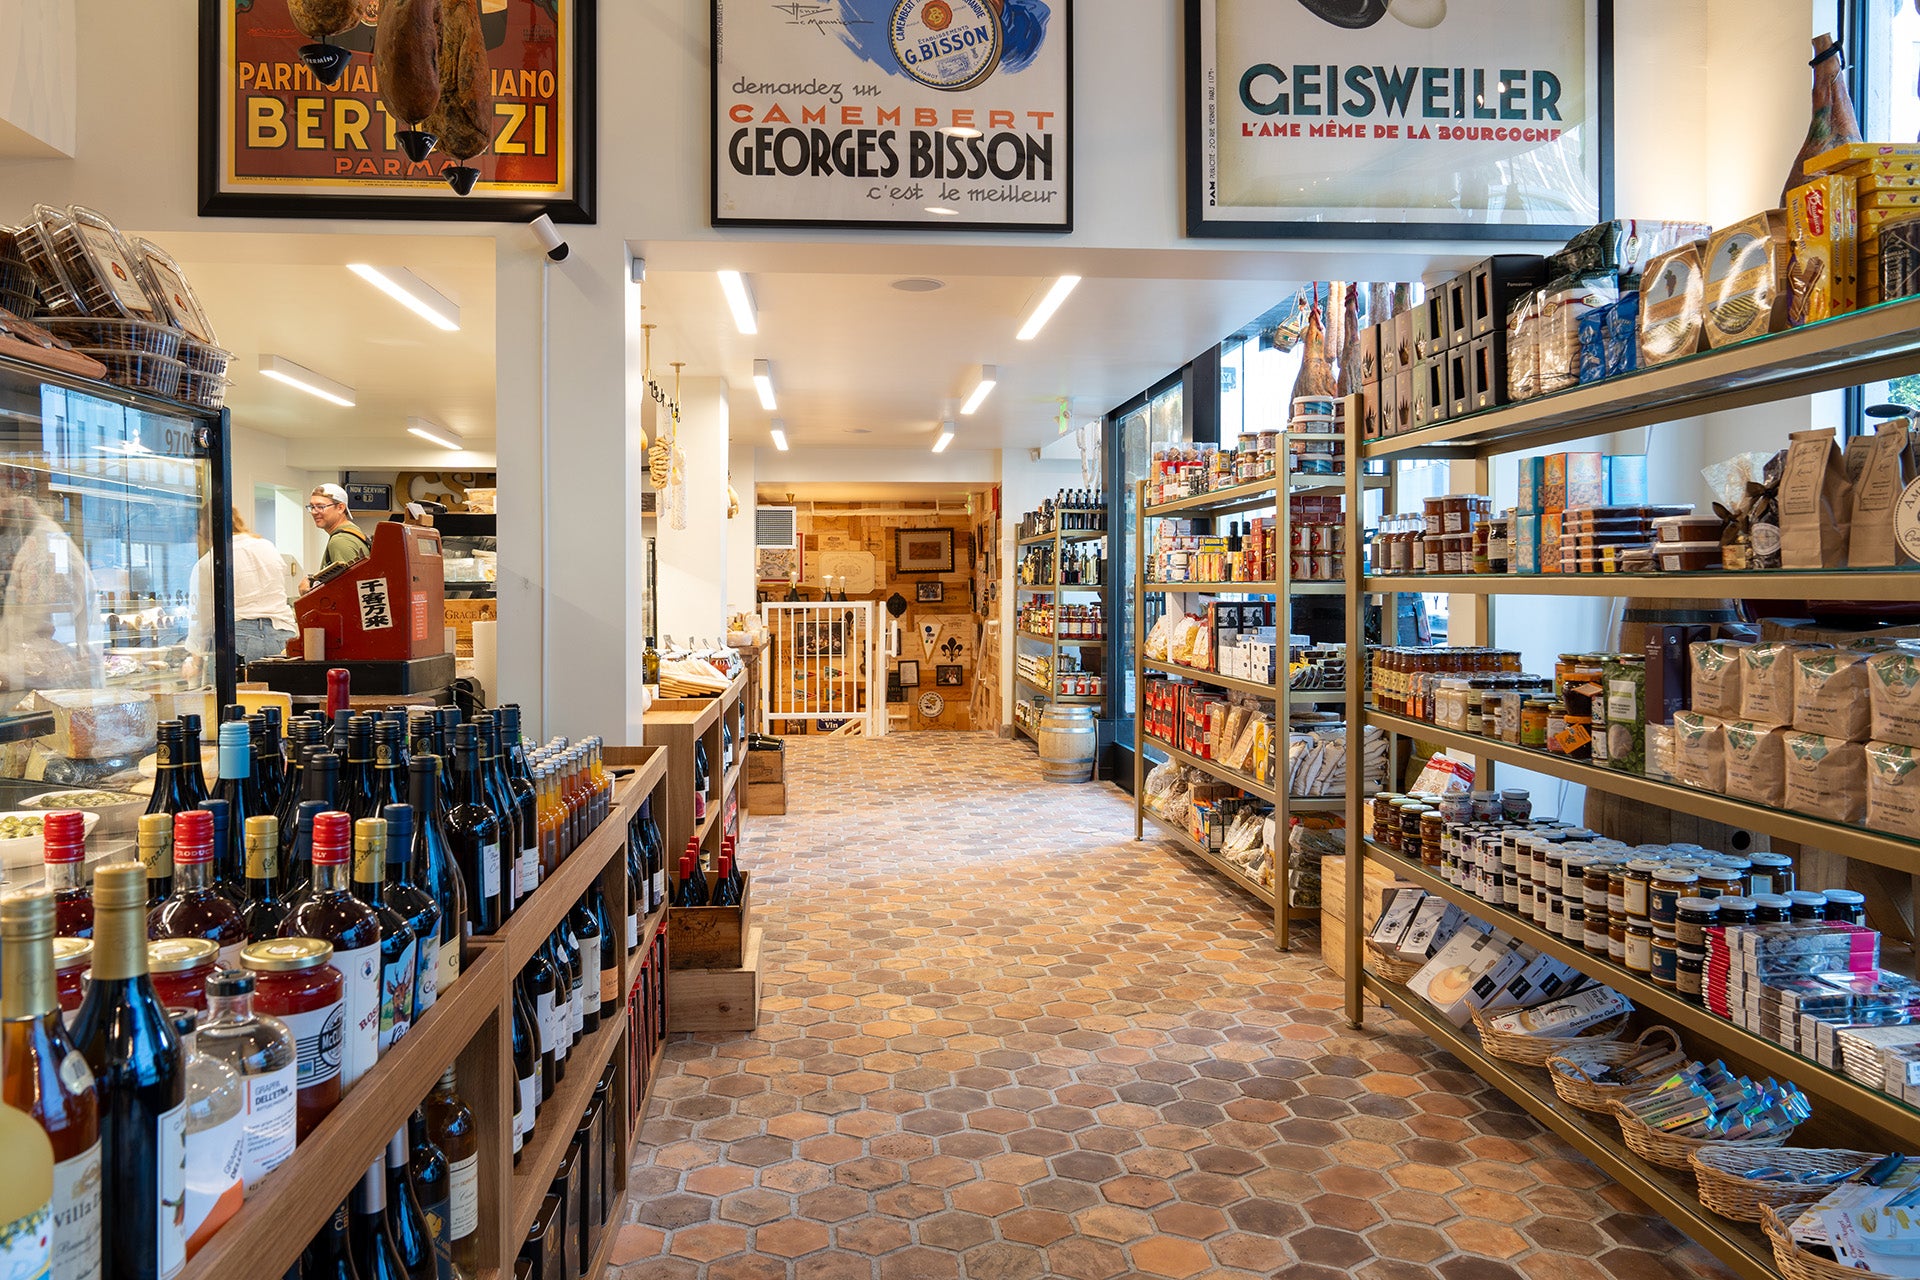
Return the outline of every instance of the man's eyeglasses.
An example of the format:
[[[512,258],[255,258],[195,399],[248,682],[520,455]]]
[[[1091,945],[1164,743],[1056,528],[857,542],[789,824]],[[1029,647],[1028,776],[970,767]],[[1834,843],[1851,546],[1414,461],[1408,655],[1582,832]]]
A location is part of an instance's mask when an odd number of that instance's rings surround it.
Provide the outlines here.
[[[311,513],[319,513],[341,505],[340,503],[332,501],[320,503],[308,503],[306,509]]]

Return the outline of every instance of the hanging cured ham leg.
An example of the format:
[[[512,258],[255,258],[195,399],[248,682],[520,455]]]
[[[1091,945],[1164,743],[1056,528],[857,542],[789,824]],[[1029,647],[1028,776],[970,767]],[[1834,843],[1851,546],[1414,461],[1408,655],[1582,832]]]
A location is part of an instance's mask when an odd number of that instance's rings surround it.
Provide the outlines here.
[[[299,51],[301,58],[323,85],[331,86],[337,83],[351,58],[351,51],[331,43],[331,39],[362,21],[366,11],[364,0],[287,0],[288,13],[297,28],[314,43],[302,46]]]
[[[417,163],[425,160],[437,141],[434,134],[418,126],[434,114],[440,98],[439,62],[442,38],[441,0],[384,0],[376,33],[374,57],[381,99],[396,121],[408,126],[397,131],[397,139],[408,158]]]
[[[489,71],[478,0],[443,0],[438,107],[426,127],[438,137],[441,149],[459,162],[442,167],[443,176],[458,195],[469,195],[481,175],[479,169],[466,162],[487,150],[491,144],[492,112]]]

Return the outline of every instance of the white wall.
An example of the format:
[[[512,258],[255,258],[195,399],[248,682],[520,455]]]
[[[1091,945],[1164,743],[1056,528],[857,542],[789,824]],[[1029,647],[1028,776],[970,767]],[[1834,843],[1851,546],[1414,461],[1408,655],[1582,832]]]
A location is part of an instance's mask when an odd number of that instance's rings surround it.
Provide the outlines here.
[[[728,452],[728,467],[731,483],[739,501],[739,513],[727,524],[726,593],[729,616],[754,612],[757,588],[754,536],[754,510],[756,499],[758,471],[755,446],[735,439],[731,443]]]
[[[75,153],[78,106],[78,0],[0,0],[0,156],[70,156]]]
[[[685,460],[684,481],[687,488],[685,529],[674,529],[663,510],[657,523],[659,624],[663,635],[684,643],[694,637],[723,641],[728,610],[729,522],[726,517],[726,482],[729,453],[728,386],[722,379],[685,379],[680,402],[682,410],[677,439]]]

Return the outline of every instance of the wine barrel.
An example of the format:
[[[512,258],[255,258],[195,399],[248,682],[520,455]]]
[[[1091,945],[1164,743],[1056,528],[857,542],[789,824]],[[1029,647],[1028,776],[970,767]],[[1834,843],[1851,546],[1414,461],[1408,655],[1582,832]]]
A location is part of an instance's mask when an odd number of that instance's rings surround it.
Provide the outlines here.
[[[1630,597],[1625,600],[1619,637],[1615,652],[1637,654],[1644,653],[1647,634],[1652,628],[1669,625],[1691,625],[1722,626],[1743,621],[1738,601],[1728,599],[1674,600]]]
[[[1768,850],[1771,846],[1766,834],[1713,822],[1687,812],[1672,810],[1588,788],[1586,792],[1582,823],[1595,832],[1631,844],[1688,842],[1716,852],[1743,854]]]
[[[1091,707],[1054,704],[1049,705],[1041,718],[1036,735],[1042,775],[1048,781],[1066,783],[1084,783],[1092,779],[1098,748],[1098,725]]]

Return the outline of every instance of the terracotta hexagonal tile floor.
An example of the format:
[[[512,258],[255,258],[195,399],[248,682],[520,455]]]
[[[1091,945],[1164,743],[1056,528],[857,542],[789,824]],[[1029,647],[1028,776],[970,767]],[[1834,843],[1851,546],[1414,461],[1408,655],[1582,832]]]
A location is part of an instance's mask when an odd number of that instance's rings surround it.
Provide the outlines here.
[[[788,816],[749,819],[742,846],[765,927],[762,1020],[754,1034],[675,1036],[635,1151],[635,1197],[614,1255],[618,1280],[1012,1280],[1019,1277],[1355,1276],[1369,1280],[1724,1279],[1711,1259],[1421,1035],[1380,1013],[1359,1033],[1345,1026],[1340,985],[1321,965],[1311,931],[1287,955],[1274,951],[1265,910],[1165,843],[1133,843],[1130,801],[1110,785],[1046,785],[1031,747],[974,734],[904,734],[882,741],[788,739]]]

